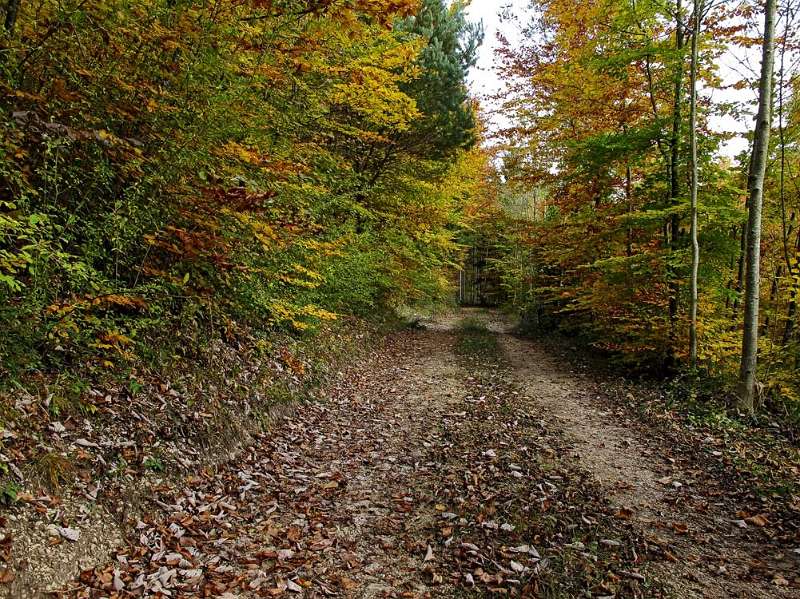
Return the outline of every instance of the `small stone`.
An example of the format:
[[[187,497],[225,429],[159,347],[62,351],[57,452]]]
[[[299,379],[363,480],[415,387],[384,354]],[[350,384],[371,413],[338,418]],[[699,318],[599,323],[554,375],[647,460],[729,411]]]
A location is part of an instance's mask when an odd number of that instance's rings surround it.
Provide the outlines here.
[[[58,527],[57,531],[62,537],[69,541],[74,542],[78,541],[80,537],[80,532],[79,530],[66,527]]]

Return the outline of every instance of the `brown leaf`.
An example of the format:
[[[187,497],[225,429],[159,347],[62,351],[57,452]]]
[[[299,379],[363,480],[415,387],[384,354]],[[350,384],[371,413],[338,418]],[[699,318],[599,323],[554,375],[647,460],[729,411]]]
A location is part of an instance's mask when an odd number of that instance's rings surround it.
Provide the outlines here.
[[[745,519],[746,523],[759,527],[764,527],[768,525],[769,521],[764,514],[760,514]]]
[[[633,516],[634,513],[632,509],[624,507],[621,507],[615,515],[618,519],[630,520]]]
[[[785,587],[789,586],[789,581],[779,574],[773,578],[772,583],[773,585],[778,586]]]
[[[689,528],[687,524],[683,523],[673,522],[672,527],[675,532],[679,534],[686,534],[689,532]]]

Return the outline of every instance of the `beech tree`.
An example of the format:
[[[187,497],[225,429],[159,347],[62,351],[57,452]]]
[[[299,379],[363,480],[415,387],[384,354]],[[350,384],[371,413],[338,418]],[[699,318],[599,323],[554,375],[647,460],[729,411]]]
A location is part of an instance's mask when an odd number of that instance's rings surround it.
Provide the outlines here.
[[[764,12],[764,26],[761,67],[758,97],[758,110],[754,133],[752,154],[748,179],[748,196],[749,208],[747,226],[747,242],[745,288],[744,321],[739,388],[739,407],[746,412],[753,412],[757,395],[757,373],[759,326],[762,210],[764,184],[769,148],[770,133],[772,122],[772,88],[775,42],[776,0],[766,0]]]
[[[690,90],[690,121],[689,126],[690,146],[691,184],[691,207],[690,211],[691,227],[692,262],[690,280],[690,362],[692,370],[697,370],[697,322],[698,300],[698,278],[700,255],[698,235],[698,180],[697,119],[697,75],[699,56],[698,46],[703,10],[703,0],[694,0],[693,9],[691,44]]]

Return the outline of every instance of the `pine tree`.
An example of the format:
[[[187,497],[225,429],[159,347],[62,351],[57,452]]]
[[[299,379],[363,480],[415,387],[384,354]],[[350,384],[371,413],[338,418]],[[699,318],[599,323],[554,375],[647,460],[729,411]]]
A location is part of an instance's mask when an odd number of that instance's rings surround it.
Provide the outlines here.
[[[439,157],[451,154],[455,150],[472,146],[475,141],[475,117],[473,108],[470,103],[466,82],[469,69],[476,63],[478,50],[483,38],[483,26],[466,21],[464,2],[456,2],[448,7],[444,0],[424,0],[418,14],[400,23],[400,29],[411,35],[422,37],[426,42],[418,58],[418,65],[421,71],[420,76],[404,86],[403,91],[416,100],[423,117],[401,141],[402,145],[421,155]]]

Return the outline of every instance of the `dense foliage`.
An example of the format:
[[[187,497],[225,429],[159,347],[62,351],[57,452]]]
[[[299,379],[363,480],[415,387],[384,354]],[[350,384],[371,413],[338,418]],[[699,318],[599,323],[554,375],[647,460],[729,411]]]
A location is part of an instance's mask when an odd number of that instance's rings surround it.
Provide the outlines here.
[[[674,369],[689,366],[691,244],[690,227],[691,156],[689,143],[690,41],[694,26],[692,4],[608,0],[587,4],[563,0],[535,1],[535,17],[522,27],[522,44],[502,49],[504,71],[510,81],[504,109],[512,124],[504,133],[499,151],[508,224],[498,266],[513,303],[522,308],[532,325],[557,326],[619,356],[630,365]],[[723,94],[718,59],[728,49],[758,57],[763,9],[759,3],[704,3],[698,33],[698,155],[700,272],[699,277],[699,368],[708,376],[734,385],[741,354],[748,154],[733,162],[720,152],[726,137],[711,126],[713,116],[737,119],[751,129],[752,95],[759,73],[734,84],[739,94]],[[761,268],[760,379],[765,386],[760,398],[780,410],[800,416],[800,388],[797,375],[800,350],[796,320],[800,240],[797,217],[800,156],[797,150],[797,80],[790,68],[796,49],[796,29],[791,6],[780,6],[780,27],[775,70],[774,124],[767,169]]]
[[[342,314],[364,314],[388,305],[440,298],[447,288],[445,269],[456,257],[455,237],[486,162],[475,146],[477,130],[464,82],[482,33],[465,22],[461,4],[445,7],[443,0],[356,0],[195,2],[191,0],[101,1],[13,0],[5,4],[5,32],[0,50],[0,128],[0,374],[6,381],[33,371],[55,372],[76,366],[119,373],[136,356],[156,360],[191,351],[200,333],[231,335],[236,323],[301,331]]]

